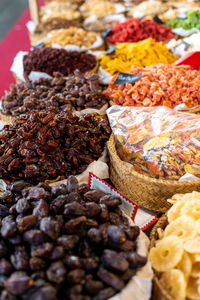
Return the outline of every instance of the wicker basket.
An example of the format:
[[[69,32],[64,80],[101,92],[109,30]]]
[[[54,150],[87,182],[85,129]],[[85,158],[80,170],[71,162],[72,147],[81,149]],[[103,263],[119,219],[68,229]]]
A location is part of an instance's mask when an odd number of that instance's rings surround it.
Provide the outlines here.
[[[114,135],[112,134],[107,144],[110,160],[110,178],[113,183],[118,190],[128,198],[133,201],[137,203],[144,208],[160,212],[166,212],[170,206],[166,199],[171,198],[174,194],[181,193],[188,193],[194,191],[200,191],[200,180],[189,182],[180,182],[173,180],[156,179],[148,176],[140,174],[133,169],[133,167],[129,166],[123,161],[121,160],[117,154],[115,146]]]
[[[153,280],[153,287],[152,300],[173,300],[171,297],[161,284],[159,279],[159,275],[156,271]],[[151,233],[150,238],[150,246],[151,248],[155,246],[155,243],[158,238],[158,228],[160,228],[164,229],[168,223],[166,215],[163,215],[154,227]]]

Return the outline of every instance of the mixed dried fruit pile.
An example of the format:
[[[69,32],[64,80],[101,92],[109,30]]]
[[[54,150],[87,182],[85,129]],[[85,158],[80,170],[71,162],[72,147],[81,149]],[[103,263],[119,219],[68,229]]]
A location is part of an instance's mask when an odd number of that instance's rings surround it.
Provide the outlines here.
[[[155,246],[150,251],[150,255],[149,257],[153,267],[159,273],[160,283],[172,298],[181,300],[190,299],[199,299],[200,297],[199,283],[200,273],[200,260],[199,256],[200,240],[199,234],[200,216],[200,192],[193,192],[189,194],[178,194],[173,196],[169,201],[174,204],[167,213],[168,220],[168,224],[164,230],[159,229],[159,234],[160,238],[156,242]]]
[[[151,66],[144,68],[140,68],[133,66],[129,74],[141,74],[140,78],[134,83],[127,83],[119,85],[114,85],[117,75],[112,78],[108,88],[104,93],[108,97],[116,103],[125,106],[158,106],[163,105],[172,108],[180,104],[184,104],[188,108],[199,106],[200,102],[200,92],[199,88],[200,84],[200,72],[196,70],[192,70],[189,66],[183,65],[179,66],[158,64],[158,65]]]
[[[114,107],[109,109],[108,116],[112,130],[114,134],[115,138],[117,153],[121,159],[132,164],[134,169],[138,172],[156,178],[164,178],[173,180],[177,180],[186,173],[192,174],[200,178],[200,120],[199,116],[194,114],[177,112],[171,109],[163,107],[150,107],[144,108],[124,107],[123,109]]]
[[[59,72],[66,76],[74,73],[75,70],[79,70],[79,71],[84,73],[93,69],[97,65],[97,61],[94,55],[88,53],[75,51],[67,51],[63,49],[56,49],[45,47],[47,48],[35,49],[26,54],[23,59],[24,71],[24,75],[27,76],[32,72],[30,71],[35,71],[44,72],[52,76],[54,72]],[[73,65],[72,63],[73,60]]]
[[[11,180],[25,179],[35,183],[49,179],[56,179],[59,175],[62,178],[82,173],[92,161],[96,160],[101,156],[110,134],[110,129],[106,120],[94,115],[87,115],[80,118],[68,112],[55,113],[54,111],[43,110],[39,111],[33,111],[28,114],[17,118],[12,125],[5,126],[0,132],[0,178]]]
[[[63,299],[106,300],[123,289],[128,280],[135,274],[136,270],[146,264],[146,258],[139,255],[136,250],[139,227],[129,225],[127,218],[123,216],[119,207],[121,200],[114,196],[95,190],[89,190],[86,184],[78,186],[76,177],[70,176],[67,185],[62,185],[58,187],[51,187],[43,183],[33,186],[22,181],[18,181],[8,186],[7,190],[1,198],[0,211],[1,218],[0,243],[0,265],[1,283],[4,282],[1,292],[1,299],[28,299],[33,300],[40,299],[47,300]]]
[[[108,102],[108,98],[103,95],[103,86],[99,84],[99,80],[98,76],[94,74],[90,76],[83,75],[77,69],[72,77],[71,76],[66,79],[59,73],[54,73],[54,77],[51,79],[42,78],[37,81],[32,82],[30,81],[17,83],[16,85],[12,84],[10,87],[10,92],[7,92],[5,96],[2,97],[2,113],[9,115],[16,116],[30,112],[34,109],[38,110],[54,108],[57,112],[64,111],[80,110],[89,107],[98,109]]]
[[[108,42],[112,44],[128,42],[137,42],[146,39],[150,37],[154,38],[157,41],[165,41],[174,38],[174,35],[170,28],[164,25],[156,23],[154,20],[141,20],[138,18],[131,18],[121,23],[117,23],[112,27],[112,31],[109,34],[107,38]]]

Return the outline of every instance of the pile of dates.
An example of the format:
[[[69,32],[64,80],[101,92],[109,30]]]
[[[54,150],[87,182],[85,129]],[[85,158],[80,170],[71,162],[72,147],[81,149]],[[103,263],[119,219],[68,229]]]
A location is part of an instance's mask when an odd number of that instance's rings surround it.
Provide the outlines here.
[[[15,300],[19,299],[30,300],[52,300],[56,299],[71,300],[106,300],[123,289],[131,277],[135,274],[136,270],[146,264],[147,259],[137,254],[137,238],[140,231],[137,226],[130,226],[127,218],[123,216],[119,206],[121,202],[120,198],[97,190],[91,190],[85,185],[78,185],[75,176],[70,176],[66,185],[51,187],[43,182],[33,186],[21,180],[7,186],[7,191],[1,196],[0,213],[1,218],[0,235],[0,299]]]
[[[16,118],[12,125],[6,125],[0,132],[0,178],[11,180],[27,179],[34,184],[47,179],[53,180],[60,176],[62,180],[70,175],[81,174],[88,166],[92,162],[101,156],[107,141],[110,135],[110,128],[107,120],[94,115],[86,115],[83,117],[74,116],[69,112],[62,112],[58,114],[56,112],[43,110],[44,111],[33,111],[26,115]]]
[[[54,73],[54,77],[52,79],[44,78],[34,81],[21,82],[10,86],[10,91],[6,95],[2,97],[2,112],[7,115],[18,116],[29,112],[33,110],[50,109],[48,108],[53,107],[59,111],[71,111],[75,109],[79,111],[86,108],[92,108],[99,109],[108,102],[108,98],[103,95],[104,87],[99,82],[99,78],[97,74],[89,75],[83,75],[80,71],[76,70],[72,76],[69,76],[66,80],[61,73]]]

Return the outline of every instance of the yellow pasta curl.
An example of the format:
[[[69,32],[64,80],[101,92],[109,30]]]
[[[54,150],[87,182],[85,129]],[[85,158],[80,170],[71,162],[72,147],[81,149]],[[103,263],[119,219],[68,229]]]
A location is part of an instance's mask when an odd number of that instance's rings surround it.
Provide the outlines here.
[[[117,48],[113,54],[107,55],[103,55],[99,57],[101,67],[109,73],[113,75],[119,72],[126,72],[134,65],[139,67],[143,67],[152,65],[160,63],[166,64],[170,64],[175,62],[177,58],[168,49],[166,45],[161,42],[156,42],[153,38],[149,38],[136,43],[120,43],[116,45]]]

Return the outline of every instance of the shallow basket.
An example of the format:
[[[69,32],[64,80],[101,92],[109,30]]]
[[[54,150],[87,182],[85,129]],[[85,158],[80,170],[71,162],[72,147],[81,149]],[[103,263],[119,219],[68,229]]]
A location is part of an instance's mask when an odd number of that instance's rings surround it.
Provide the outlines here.
[[[156,271],[154,274],[153,281],[153,285],[152,300],[173,300],[166,290],[164,288],[160,282],[159,277],[159,275]],[[157,239],[158,241],[158,230],[159,228],[164,229],[167,225],[168,224],[167,217],[166,215],[163,215],[156,224],[153,228],[153,229],[150,235],[150,248],[154,247],[156,242]]]
[[[143,175],[135,171],[133,167],[130,166],[125,162],[120,159],[116,151],[114,137],[114,135],[112,134],[107,144],[110,160],[110,178],[116,188],[129,199],[135,202],[142,207],[159,212],[165,212],[169,209],[170,205],[166,200],[170,198],[175,194],[180,193],[188,193],[194,191],[200,191],[200,179],[195,181],[189,182],[180,182],[173,180],[158,179],[152,178],[146,175]]]

